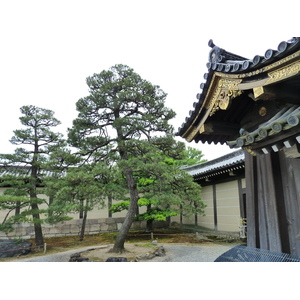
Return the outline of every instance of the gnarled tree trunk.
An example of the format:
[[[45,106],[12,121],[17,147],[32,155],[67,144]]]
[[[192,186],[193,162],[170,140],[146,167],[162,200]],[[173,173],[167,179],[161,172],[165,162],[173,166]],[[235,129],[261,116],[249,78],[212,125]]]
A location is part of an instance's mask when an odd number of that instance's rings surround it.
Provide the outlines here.
[[[133,176],[133,173],[131,169],[127,169],[125,173],[128,186],[130,193],[130,203],[129,208],[122,226],[117,236],[115,243],[113,247],[110,251],[116,253],[122,253],[124,250],[124,245],[126,238],[131,226],[135,216],[137,212],[137,204],[139,197],[137,189],[137,186]]]
[[[35,240],[36,246],[40,246],[39,247],[44,245],[44,241],[41,223],[40,218],[39,208],[37,202],[37,192],[36,192],[38,173],[37,161],[38,145],[37,140],[35,143],[35,150],[32,163],[31,175],[32,179],[31,178],[30,197],[31,203],[32,215],[34,226],[35,236]],[[37,132],[35,135],[37,136]]]

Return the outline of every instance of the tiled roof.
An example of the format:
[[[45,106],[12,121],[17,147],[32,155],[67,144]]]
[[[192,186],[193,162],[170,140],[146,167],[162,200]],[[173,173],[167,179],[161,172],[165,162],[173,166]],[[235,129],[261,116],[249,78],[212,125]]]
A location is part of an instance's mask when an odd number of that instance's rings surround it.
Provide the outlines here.
[[[10,165],[0,165],[0,179],[6,176],[14,176],[23,177],[25,178],[30,176],[31,169],[29,166],[15,165],[16,166]],[[39,173],[39,177],[48,177],[53,176],[54,173],[50,171],[40,170]]]
[[[220,174],[225,173],[239,169],[244,168],[244,150],[238,150],[215,159],[207,162],[191,166],[186,166],[181,168],[189,174],[200,179]],[[17,176],[21,178],[25,178],[30,176],[30,166],[6,166],[2,165],[0,168],[0,179],[6,176]],[[53,175],[53,172],[47,171],[41,171],[39,177],[49,177]]]
[[[255,55],[252,59],[248,59],[229,52],[214,45],[213,41],[211,39],[208,44],[212,49],[209,54],[209,60],[207,64],[208,72],[204,74],[205,82],[201,83],[200,86],[202,92],[196,94],[197,102],[193,102],[193,108],[189,111],[189,115],[178,129],[177,135],[182,136],[196,117],[198,112],[202,105],[209,87],[214,72],[219,72],[231,74],[235,74],[248,73],[262,68],[267,65],[275,62],[300,49],[300,37],[294,37],[287,41],[283,41],[279,43],[277,50],[269,49],[265,52],[264,56],[259,55]]]
[[[300,105],[290,105],[283,108],[274,116],[266,122],[260,125],[254,130],[250,132],[243,130],[240,131],[240,137],[233,141],[226,142],[232,148],[247,146],[252,144],[258,141],[264,140],[271,136],[275,136],[275,135],[298,125],[300,120]],[[272,147],[273,147],[273,151],[277,152],[279,149],[275,148],[278,147],[275,143]],[[300,142],[300,136],[297,136],[297,141]],[[283,141],[283,143],[289,143],[289,138],[287,141]],[[287,144],[284,146],[289,147],[289,145]],[[264,151],[264,147],[262,150]]]
[[[244,168],[244,162],[245,156],[243,150],[240,150],[233,152],[220,157],[210,161],[192,166],[184,167],[183,168],[187,173],[199,179],[216,175],[233,171],[237,169]]]
[[[286,56],[295,51],[300,49],[300,37],[294,37],[287,41],[283,41],[279,43],[277,50],[270,49],[266,50],[264,56],[256,55],[252,59],[248,59],[228,52],[225,50],[215,46],[211,39],[208,44],[212,49],[209,56],[209,61],[207,65],[208,70],[212,70],[221,72],[226,73],[230,73],[235,74],[248,72],[256,69],[261,68],[266,65],[274,62]]]

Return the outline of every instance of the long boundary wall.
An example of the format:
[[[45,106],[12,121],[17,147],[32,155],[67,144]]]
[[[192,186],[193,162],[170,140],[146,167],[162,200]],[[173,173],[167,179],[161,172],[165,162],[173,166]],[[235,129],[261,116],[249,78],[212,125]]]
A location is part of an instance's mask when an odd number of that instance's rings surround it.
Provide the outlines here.
[[[81,228],[82,220],[71,220],[51,225],[43,224],[43,233],[44,237],[74,236],[79,235]],[[90,219],[86,221],[85,234],[95,234],[111,232],[116,232],[120,229],[125,218],[100,218],[98,219]],[[34,228],[32,224],[26,223],[21,223],[23,224],[14,225],[15,230],[7,235],[3,232],[0,231],[0,239],[17,238],[21,238],[25,239],[34,238]],[[138,230],[146,228],[146,221],[134,221],[131,227],[131,230]],[[168,226],[168,222],[155,222],[153,227],[164,227]]]

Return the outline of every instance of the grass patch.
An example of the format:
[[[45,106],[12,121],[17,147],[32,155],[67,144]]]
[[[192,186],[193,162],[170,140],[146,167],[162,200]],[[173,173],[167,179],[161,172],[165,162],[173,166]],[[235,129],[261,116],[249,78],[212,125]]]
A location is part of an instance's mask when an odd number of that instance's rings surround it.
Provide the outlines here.
[[[150,243],[136,243],[135,245],[139,247],[153,248],[157,248],[157,246],[149,242]]]

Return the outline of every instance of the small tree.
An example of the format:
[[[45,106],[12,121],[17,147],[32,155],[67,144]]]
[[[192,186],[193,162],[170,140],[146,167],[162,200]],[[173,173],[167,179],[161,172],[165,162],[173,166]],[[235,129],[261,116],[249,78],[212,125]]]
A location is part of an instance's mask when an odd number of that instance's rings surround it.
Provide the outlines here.
[[[138,205],[148,207],[145,213],[139,214],[134,218],[137,220],[147,220],[147,231],[153,231],[153,221],[166,221],[168,217],[174,216],[180,213],[187,216],[194,214],[204,214],[205,205],[201,200],[201,187],[192,180],[194,178],[181,169],[176,160],[166,156],[157,154],[149,160],[148,164],[144,164],[145,169],[141,172],[139,172],[139,175],[143,174],[144,177],[140,177],[138,181],[139,193],[144,196],[138,200]],[[118,212],[122,210],[127,210],[129,205],[129,201],[124,201],[116,204],[111,208],[112,212]],[[185,153],[181,152],[184,158]]]
[[[48,178],[46,182],[45,194],[50,196],[54,199],[49,207],[49,213],[48,220],[52,219],[56,222],[58,218],[64,218],[71,213],[80,213],[82,218],[80,234],[80,241],[84,239],[86,223],[88,215],[88,212],[97,207],[101,209],[105,206],[105,200],[108,198],[114,198],[123,197],[124,190],[119,184],[114,182],[117,177],[115,174],[117,170],[113,172],[110,167],[103,163],[99,162],[96,164],[87,164],[69,168],[64,176]]]
[[[28,221],[34,224],[36,246],[42,246],[44,242],[42,230],[42,221],[41,214],[47,211],[39,208],[40,204],[45,203],[45,199],[39,198],[38,187],[43,176],[43,171],[48,159],[49,154],[65,144],[60,133],[55,133],[49,129],[61,124],[54,116],[54,112],[50,110],[30,105],[21,107],[22,116],[20,118],[21,124],[26,128],[13,131],[14,135],[10,141],[15,145],[22,145],[23,147],[16,148],[14,154],[1,154],[0,161],[3,165],[12,166],[20,165],[24,167],[17,170],[25,172],[23,177],[18,174],[15,176],[11,176],[4,181],[2,185],[10,185],[12,188],[6,191],[5,196],[0,196],[0,200],[3,208],[3,203],[10,203],[11,209],[16,208],[23,208],[15,217],[7,218],[2,225],[4,226],[11,225],[15,222],[23,222]]]
[[[100,160],[106,158],[110,159],[117,154],[119,168],[123,174],[127,184],[130,200],[128,212],[114,244],[112,252],[123,252],[125,239],[137,212],[137,204],[139,197],[136,179],[134,175],[135,166],[140,158],[134,156],[135,147],[146,142],[153,147],[151,152],[155,153],[159,147],[162,148],[165,144],[163,137],[173,134],[173,127],[167,122],[175,116],[174,112],[164,106],[166,95],[159,87],[143,79],[128,66],[120,65],[115,65],[107,71],[103,71],[99,74],[95,74],[87,79],[90,95],[77,101],[78,118],[73,121],[73,127],[69,131],[69,140],[72,146],[79,148],[81,154],[87,157],[92,155]],[[152,137],[161,136],[160,144],[155,144]]]
[[[94,175],[90,168],[87,166],[76,168],[70,168],[64,177],[59,179],[57,183],[51,179],[47,184],[47,189],[46,193],[50,193],[53,194],[53,201],[50,207],[50,218],[53,213],[58,213],[64,216],[70,213],[83,213],[80,235],[80,240],[84,239],[85,228],[88,211],[92,210],[97,203],[101,208],[104,205],[103,200],[100,198],[101,194],[101,190],[100,190]]]
[[[182,154],[182,158],[176,161],[176,164],[180,166],[190,166],[203,163],[207,161],[206,159],[203,159],[204,153],[203,155],[202,151],[192,147],[189,146],[183,150]]]

